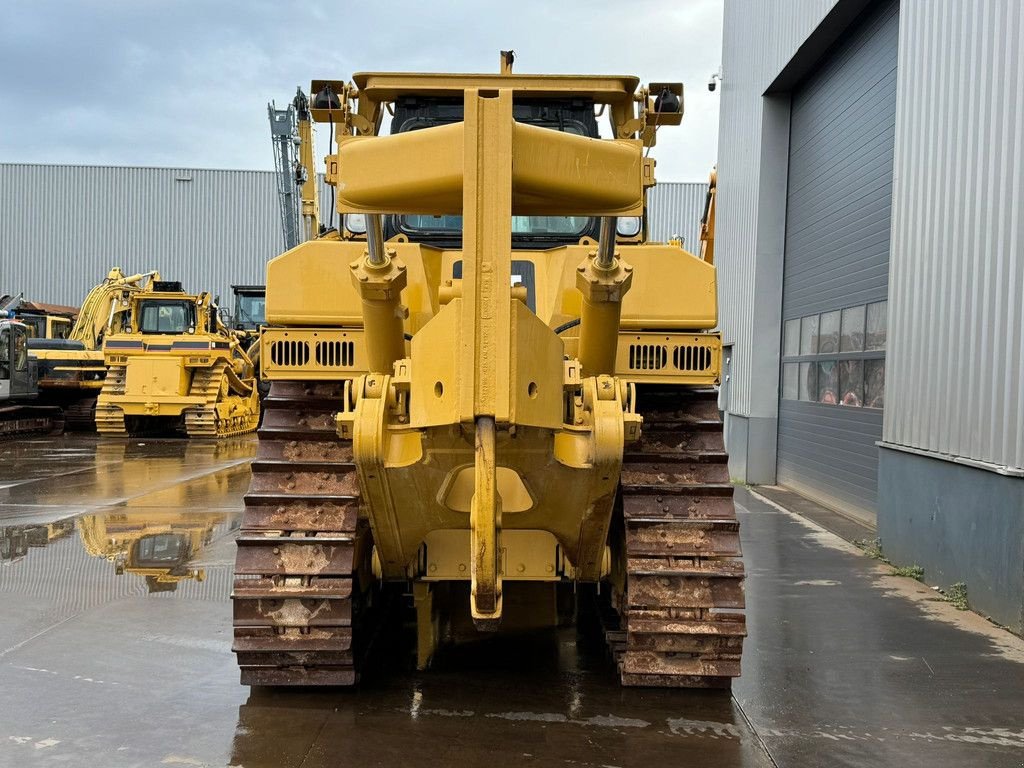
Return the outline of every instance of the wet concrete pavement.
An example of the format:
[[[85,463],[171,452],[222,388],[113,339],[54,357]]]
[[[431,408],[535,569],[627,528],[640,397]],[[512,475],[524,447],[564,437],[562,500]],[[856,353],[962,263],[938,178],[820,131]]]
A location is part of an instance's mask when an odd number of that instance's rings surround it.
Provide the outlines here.
[[[573,629],[502,638],[446,650],[427,674],[411,672],[409,650],[398,637],[358,691],[284,692],[241,688],[230,647],[230,597],[233,543],[255,441],[114,441],[69,436],[0,444],[0,522],[4,541],[0,588],[0,766],[513,766],[528,765],[637,766],[1024,766],[1024,642],[969,613],[958,612],[920,583],[888,575],[888,569],[814,525],[739,492],[748,577],[749,632],[743,675],[730,695],[717,692],[621,690],[600,648]]]

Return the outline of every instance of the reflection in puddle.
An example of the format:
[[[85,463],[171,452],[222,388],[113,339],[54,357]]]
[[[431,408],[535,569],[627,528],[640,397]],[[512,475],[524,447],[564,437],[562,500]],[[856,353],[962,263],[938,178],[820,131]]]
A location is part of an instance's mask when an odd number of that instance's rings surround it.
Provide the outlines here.
[[[192,579],[201,582],[206,580],[206,569],[198,565],[204,550],[212,542],[238,527],[240,514],[223,511],[197,512],[177,509],[163,510],[145,510],[82,516],[79,523],[82,546],[90,556],[104,558],[112,563],[114,575],[130,574],[143,578],[149,593],[176,591],[180,581]]]
[[[4,565],[12,565],[27,556],[30,548],[40,548],[45,547],[55,540],[65,537],[74,530],[75,522],[73,516],[50,523],[42,524],[26,524],[0,525],[0,562]]]
[[[248,460],[254,454],[256,442],[251,436],[217,441],[98,439],[94,436],[71,436],[43,441],[0,443],[0,503],[0,593],[36,598],[41,613],[58,617],[125,597],[174,593],[179,598],[228,599],[234,554],[233,535],[240,522],[242,496],[249,482]]]

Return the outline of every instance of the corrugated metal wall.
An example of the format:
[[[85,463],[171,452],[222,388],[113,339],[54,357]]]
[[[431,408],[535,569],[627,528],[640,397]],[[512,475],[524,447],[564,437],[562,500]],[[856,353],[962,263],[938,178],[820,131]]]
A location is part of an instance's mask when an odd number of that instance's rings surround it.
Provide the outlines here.
[[[1024,7],[1018,0],[915,0],[902,5],[895,156],[892,263],[889,291],[890,345],[883,438],[885,442],[948,457],[964,457],[1014,471],[1024,467],[1024,149]]]
[[[33,300],[74,305],[115,265],[133,273],[158,268],[165,279],[180,279],[187,290],[209,290],[222,297],[222,306],[229,307],[232,283],[264,283],[264,263],[284,250],[273,172],[121,167],[0,164],[0,294],[22,294]],[[681,233],[688,248],[696,247],[706,187],[704,183],[662,183],[650,193],[651,234],[658,239]],[[325,214],[330,205],[330,188],[320,181],[321,207]]]
[[[78,305],[87,291],[105,275],[111,266],[120,266],[130,272],[159,269],[165,279],[181,279],[187,290],[208,290],[221,295],[225,307],[229,302],[231,283],[263,282],[263,264],[281,249],[274,178],[270,172],[118,167],[22,165],[2,164],[0,168],[0,292],[19,293],[36,300]]]
[[[810,348],[783,349],[785,365],[807,377],[816,384],[798,380],[798,387],[817,387],[805,398],[783,389],[779,407],[777,454],[778,481],[820,501],[872,518],[877,511],[878,463],[877,441],[881,438],[882,410],[865,406],[863,370],[866,358],[881,359],[881,351],[864,352],[864,305],[887,299],[899,16],[897,0],[886,0],[855,27],[792,95],[782,319],[821,329],[812,335]],[[840,327],[828,334],[818,325],[818,316],[838,318],[838,310],[861,311],[860,328],[847,328],[845,351],[839,344]]]
[[[746,416],[775,414],[775,396],[762,398],[758,408],[752,407],[754,345],[756,293],[755,264],[762,133],[763,94],[800,45],[839,0],[726,0],[724,10],[723,67],[719,137],[719,187],[716,240],[716,260],[719,266],[720,325],[726,344],[733,344],[732,377],[730,384],[730,412]]]
[[[682,235],[685,250],[695,253],[699,251],[700,220],[702,216],[707,192],[707,183],[659,183],[649,191],[647,200],[649,221],[648,234],[649,239],[664,242],[674,235]]]

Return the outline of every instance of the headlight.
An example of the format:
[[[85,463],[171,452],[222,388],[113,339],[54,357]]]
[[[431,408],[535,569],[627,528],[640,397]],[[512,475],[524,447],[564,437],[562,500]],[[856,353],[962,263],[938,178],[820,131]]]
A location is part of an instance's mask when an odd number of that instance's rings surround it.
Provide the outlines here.
[[[624,237],[635,237],[640,234],[641,228],[641,217],[620,217],[617,221],[617,226],[616,230],[618,235]]]
[[[366,218],[364,214],[347,214],[343,217],[345,229],[354,234],[365,234],[367,230]]]

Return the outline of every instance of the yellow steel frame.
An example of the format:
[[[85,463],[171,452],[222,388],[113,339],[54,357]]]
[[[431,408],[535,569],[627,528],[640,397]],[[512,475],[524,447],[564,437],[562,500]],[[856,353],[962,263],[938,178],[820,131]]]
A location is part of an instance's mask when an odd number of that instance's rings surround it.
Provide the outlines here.
[[[267,380],[337,380],[341,378],[353,378],[368,372],[363,329],[359,328],[324,328],[264,328],[260,337],[260,356],[262,377]]]
[[[654,184],[654,165],[642,148],[653,145],[655,126],[678,124],[682,111],[655,114],[650,94],[667,89],[682,99],[681,85],[668,83],[639,90],[635,78],[499,75],[357,74],[354,83],[314,81],[313,94],[329,87],[340,99],[338,109],[313,109],[313,118],[340,126],[336,151],[327,157],[327,180],[337,187],[337,209],[341,213],[462,215],[462,249],[433,249],[398,236],[382,244],[369,226],[367,239],[309,241],[270,262],[267,283],[267,327],[260,342],[264,376],[269,379],[348,380],[337,416],[338,435],[351,439],[364,507],[373,532],[375,573],[387,580],[413,579],[417,612],[428,621],[434,612],[430,581],[469,580],[473,620],[486,629],[502,617],[502,581],[599,580],[609,572],[608,535],[625,442],[639,438],[641,419],[632,412],[633,383],[714,384],[720,375],[721,340],[709,331],[718,323],[714,266],[672,245],[589,240],[545,250],[511,250],[512,215],[643,216],[645,191]],[[519,123],[513,119],[513,98],[570,95],[608,105],[615,138],[595,140]],[[463,122],[377,137],[385,105],[404,94],[463,98]],[[532,261],[536,277],[531,308],[525,290],[511,286],[511,259]],[[328,363],[314,353],[318,346],[350,344],[348,357]],[[580,330],[559,335],[552,330],[578,318]],[[431,646],[431,629],[421,625],[420,649]]]
[[[716,333],[685,334],[671,333],[640,333],[620,332],[615,357],[615,375],[629,381],[640,383],[678,384],[704,386],[718,385],[720,381],[721,363],[721,336]]]

